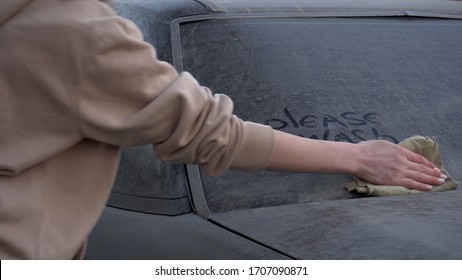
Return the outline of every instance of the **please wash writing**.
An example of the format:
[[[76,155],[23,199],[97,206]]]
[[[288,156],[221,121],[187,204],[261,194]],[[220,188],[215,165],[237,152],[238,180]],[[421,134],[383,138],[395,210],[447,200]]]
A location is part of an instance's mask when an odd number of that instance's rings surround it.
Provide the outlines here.
[[[397,139],[391,135],[381,133],[378,128],[381,125],[380,120],[381,116],[376,113],[369,113],[361,114],[349,111],[341,113],[340,115],[326,114],[319,116],[311,114],[306,114],[298,116],[290,111],[288,108],[284,108],[284,118],[265,119],[264,123],[278,130],[291,129],[296,129],[298,135],[305,138],[339,141],[354,143],[362,141],[375,139],[380,140],[386,140],[394,143],[398,143]]]

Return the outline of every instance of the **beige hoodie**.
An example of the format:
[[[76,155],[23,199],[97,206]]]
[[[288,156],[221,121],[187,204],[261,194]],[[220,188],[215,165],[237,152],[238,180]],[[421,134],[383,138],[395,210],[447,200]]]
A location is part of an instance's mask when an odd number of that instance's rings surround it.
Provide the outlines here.
[[[142,41],[140,32],[132,23],[116,16],[108,6],[95,0],[1,0],[0,5],[0,259],[67,259],[73,257],[86,238],[100,215],[110,191],[119,158],[120,146],[131,146],[152,143],[158,157],[165,160],[199,164],[210,174],[218,174],[229,168],[247,171],[263,170],[270,160],[273,142],[273,133],[270,127],[243,121],[232,115],[232,101],[224,95],[212,95],[209,89],[200,86],[189,73],[178,74],[171,65],[157,60],[153,48]]]

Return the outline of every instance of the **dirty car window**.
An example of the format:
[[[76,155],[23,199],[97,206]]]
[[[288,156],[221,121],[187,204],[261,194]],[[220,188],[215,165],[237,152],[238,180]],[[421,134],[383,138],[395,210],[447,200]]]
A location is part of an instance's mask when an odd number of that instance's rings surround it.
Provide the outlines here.
[[[235,103],[235,113],[242,119],[270,125],[274,128],[305,137],[335,141],[358,142],[371,139],[381,139],[396,142],[415,134],[432,136],[444,147],[442,154],[448,170],[453,170],[454,177],[460,177],[458,163],[462,158],[462,147],[456,143],[462,138],[462,125],[459,119],[462,112],[462,49],[459,44],[462,40],[462,22],[457,20],[392,18],[340,18],[336,19],[292,18],[238,18],[197,21],[180,24],[183,68],[196,76],[201,84],[208,86],[214,91],[230,95]],[[217,212],[299,202],[354,198],[342,188],[351,178],[347,175],[286,174],[267,172],[249,175],[238,172],[230,172],[220,177],[201,176],[211,211]]]

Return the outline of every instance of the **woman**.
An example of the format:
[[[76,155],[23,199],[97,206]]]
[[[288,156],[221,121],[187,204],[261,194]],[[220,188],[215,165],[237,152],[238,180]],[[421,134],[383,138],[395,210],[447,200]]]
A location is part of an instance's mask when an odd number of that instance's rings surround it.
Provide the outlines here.
[[[434,165],[418,155],[385,141],[368,141],[358,144],[331,142],[307,139],[276,131],[269,126],[243,121],[232,114],[232,101],[225,95],[211,93],[208,88],[200,86],[189,73],[177,73],[170,64],[157,60],[154,49],[143,41],[140,33],[134,24],[115,15],[109,7],[97,0],[3,0],[0,4],[0,259],[62,259],[80,257],[86,238],[100,215],[112,186],[122,146],[133,146],[152,143],[158,157],[163,160],[199,164],[208,174],[217,175],[229,169],[253,172],[264,170],[299,172],[349,173],[376,184],[399,185],[426,191],[444,182],[445,177]]]

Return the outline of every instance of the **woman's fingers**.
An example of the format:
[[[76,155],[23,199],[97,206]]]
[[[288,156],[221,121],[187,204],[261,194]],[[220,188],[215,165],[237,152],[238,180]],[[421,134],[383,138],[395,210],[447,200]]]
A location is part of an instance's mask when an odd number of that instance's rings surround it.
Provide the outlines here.
[[[424,191],[432,189],[432,186],[436,186],[440,185],[444,183],[447,176],[443,174],[432,175],[428,175],[428,173],[424,173],[419,171],[412,170],[408,170],[400,180],[398,180],[399,184],[413,189],[423,190]]]
[[[432,189],[434,187],[431,185],[427,184],[417,181],[413,180],[409,178],[403,178],[399,181],[401,181],[399,185],[412,189],[414,189],[422,191],[428,191]]]
[[[402,147],[400,147],[402,151],[408,160],[425,166],[434,169],[438,167],[431,162],[424,157],[416,153],[406,149]]]
[[[416,182],[417,183],[409,183],[413,186],[410,188],[414,188],[422,190],[429,189],[429,186],[437,186],[443,184],[448,177],[443,173],[431,162],[426,159],[422,156],[408,150],[404,149],[405,151],[406,158],[410,161],[408,171],[406,177]]]

